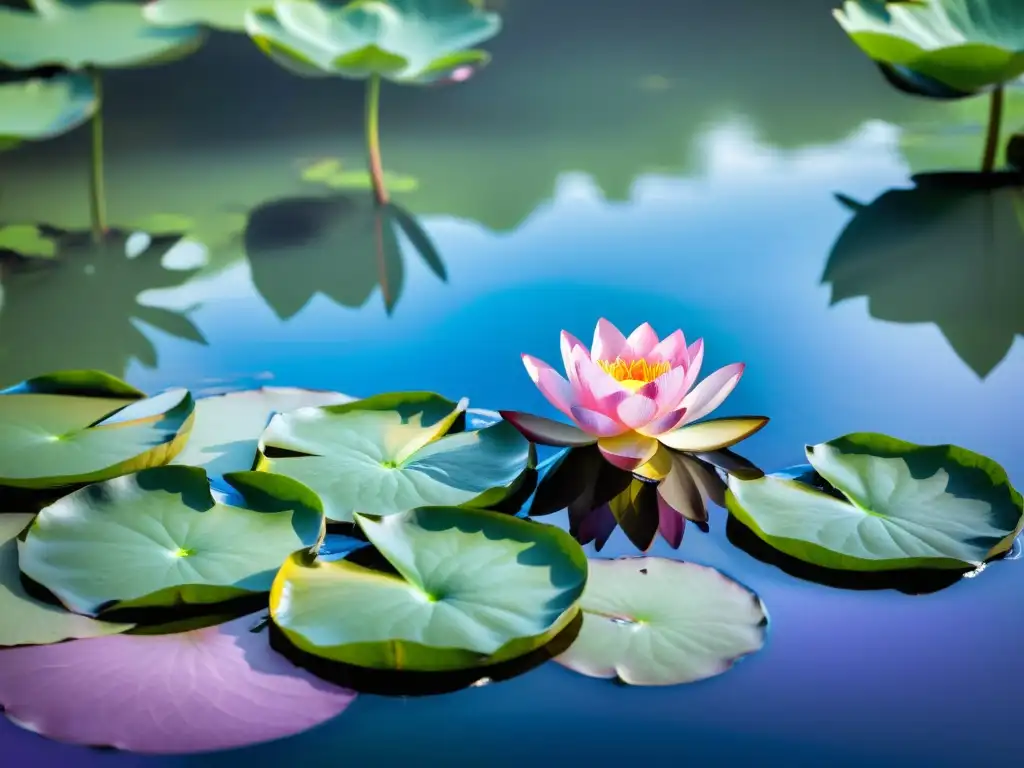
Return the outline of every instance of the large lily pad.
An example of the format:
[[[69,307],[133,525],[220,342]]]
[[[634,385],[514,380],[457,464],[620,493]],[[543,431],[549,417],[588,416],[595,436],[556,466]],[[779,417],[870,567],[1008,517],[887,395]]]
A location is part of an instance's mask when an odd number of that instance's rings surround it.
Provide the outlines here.
[[[870,315],[881,320],[900,323],[935,323],[957,354],[978,376],[985,377],[1006,357],[1017,336],[1024,333],[1024,306],[1017,287],[1024,284],[1024,224],[1018,216],[1024,201],[1024,188],[1007,174],[990,176],[992,187],[967,183],[970,179],[987,180],[978,174],[949,175],[937,174],[914,176],[915,187],[889,190],[868,205],[850,204],[857,213],[834,244],[821,282],[831,283],[833,304],[856,297],[867,296]]]
[[[424,506],[459,506],[492,507],[512,495],[533,463],[533,448],[514,427],[503,421],[480,430],[462,431],[466,401],[456,404],[432,393],[398,393],[378,396],[342,405],[301,409],[274,416],[260,440],[261,459],[257,469],[280,473],[300,480],[322,496],[326,517],[335,522],[353,522],[353,512],[387,516]]]
[[[590,677],[618,679],[627,684],[648,686],[690,683],[726,672],[736,661],[761,649],[766,641],[768,618],[764,605],[756,594],[711,567],[652,557],[589,561],[589,579],[580,604],[584,614],[583,626],[573,645],[556,659],[560,664]]]
[[[379,285],[386,311],[393,312],[404,289],[405,269],[398,234],[402,232],[431,270],[442,280],[447,280],[446,270],[430,238],[412,215],[393,203],[379,206],[368,196],[361,198],[337,195],[326,197],[292,198],[269,202],[251,211],[244,237],[245,248],[256,289],[279,318],[286,321],[303,309],[316,294],[323,294],[339,305],[353,308],[363,306]]]
[[[0,651],[0,705],[10,721],[44,736],[72,744],[109,747],[147,754],[186,754],[241,747],[301,733],[342,713],[356,696],[350,691],[328,684],[299,669],[271,649],[265,631],[253,632],[260,616],[251,614],[219,625],[166,634],[123,635],[40,647],[18,648]]]
[[[273,0],[203,0],[152,0],[143,7],[144,18],[150,23],[162,27],[168,26],[175,27],[194,25],[202,25],[225,31],[240,32],[245,31],[245,17],[248,12],[260,9],[272,4]]]
[[[194,403],[188,390],[175,390],[150,398],[116,378],[97,371],[62,371],[31,379],[0,394],[0,485],[34,489],[53,488],[108,479],[134,471],[167,463],[180,451],[191,427]]]
[[[875,433],[856,433],[806,449],[809,462],[829,486],[823,491],[786,476],[769,476],[756,480],[730,479],[726,508],[758,537],[785,554],[824,568],[859,571],[886,571],[913,568],[968,569],[1008,550],[1021,529],[1024,510],[1021,495],[1012,488],[1003,469],[990,459],[955,446],[921,446]]]
[[[235,493],[228,495],[211,492],[205,471],[196,467],[175,466],[155,468],[78,490],[41,510],[18,549],[21,572],[46,588],[73,612],[94,616],[114,610],[213,604],[268,591],[279,566],[289,554],[301,548],[316,551],[324,534],[324,520],[318,498],[305,487],[291,479],[266,473],[240,472],[224,477]]]
[[[87,76],[67,74],[47,80],[35,78],[22,81],[0,84],[0,143],[10,140],[45,140],[72,130],[89,119],[98,107],[98,100],[91,81]]]
[[[33,514],[10,513],[0,515],[0,617],[0,646],[13,646],[57,643],[68,639],[98,637],[119,633],[131,629],[133,625],[101,621],[71,613],[58,606],[38,600],[27,593],[22,584],[18,561],[17,538],[35,518]],[[0,655],[0,665],[4,659]]]
[[[257,456],[259,439],[274,414],[290,412],[301,408],[350,403],[355,398],[335,392],[289,388],[265,387],[196,399],[195,422],[188,443],[172,463],[204,467],[211,476],[252,469]]]
[[[191,25],[156,29],[147,22],[139,5],[101,0],[78,0],[71,2],[56,0],[29,0],[33,12],[0,7],[0,64],[17,69],[30,69],[50,65],[76,69],[88,67],[111,68],[131,67],[166,62],[189,54],[202,44],[204,37],[202,27]]]
[[[362,531],[396,572],[370,569],[348,560],[323,561],[302,553],[295,553],[278,573],[271,595],[271,617],[286,639],[299,650],[328,660],[366,668],[441,671],[482,667],[519,657],[549,642],[578,615],[577,603],[587,579],[587,561],[577,542],[560,529],[488,511],[436,507],[414,510],[386,517],[356,516]]]
[[[879,13],[874,0],[847,0],[841,9],[835,12],[836,18],[855,43],[872,59],[883,64],[901,68],[962,92],[968,93],[1009,82],[1024,75],[1024,6],[1017,0],[918,0],[911,2],[887,4],[883,13]]]

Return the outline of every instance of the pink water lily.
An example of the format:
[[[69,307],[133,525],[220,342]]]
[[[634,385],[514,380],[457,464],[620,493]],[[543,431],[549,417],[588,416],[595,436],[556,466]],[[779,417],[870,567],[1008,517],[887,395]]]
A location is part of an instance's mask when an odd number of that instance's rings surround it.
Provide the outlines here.
[[[645,322],[626,337],[613,324],[602,318],[597,324],[591,349],[567,332],[561,333],[561,350],[566,377],[542,360],[523,354],[523,360],[529,375],[545,397],[573,423],[566,424],[519,412],[501,412],[503,416],[533,442],[546,445],[579,446],[596,443],[606,459],[619,468],[632,471],[652,460],[661,445],[676,451],[699,453],[720,450],[736,443],[762,428],[769,421],[763,417],[739,417],[698,421],[722,405],[743,374],[742,362],[724,366],[697,384],[705,349],[701,338],[688,346],[681,329],[661,340],[650,325]]]

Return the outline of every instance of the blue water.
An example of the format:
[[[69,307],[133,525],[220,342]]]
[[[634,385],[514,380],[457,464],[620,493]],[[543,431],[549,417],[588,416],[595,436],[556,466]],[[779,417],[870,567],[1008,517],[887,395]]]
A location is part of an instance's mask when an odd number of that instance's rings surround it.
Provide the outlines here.
[[[1020,314],[1006,316],[1006,280],[991,280],[993,268],[1021,276],[1024,247],[994,263],[971,231],[957,230],[935,262],[963,266],[953,291],[927,266],[890,257],[906,288],[905,306],[926,308],[935,292],[977,299],[950,313],[947,305],[911,324],[876,320],[863,296],[831,306],[831,287],[820,282],[828,256],[853,214],[834,199],[836,191],[866,203],[892,188],[912,187],[899,123],[878,118],[893,102],[852,50],[841,49],[856,89],[878,87],[878,104],[861,102],[845,129],[791,146],[765,141],[739,107],[692,128],[692,161],[652,173],[638,166],[622,192],[609,199],[591,174],[551,161],[552,186],[517,225],[494,229],[463,213],[427,211],[419,217],[447,266],[448,282],[439,280],[403,241],[404,289],[390,316],[378,290],[360,307],[344,307],[316,292],[324,280],[298,264],[291,279],[313,297],[300,312],[283,322],[253,286],[248,262],[239,257],[217,273],[146,295],[146,302],[184,311],[208,341],[206,347],[138,324],[155,351],[155,367],[127,357],[121,375],[147,391],[186,385],[200,394],[265,384],[333,389],[356,395],[424,388],[483,407],[556,415],[526,377],[519,356],[525,351],[557,365],[560,329],[586,340],[602,315],[627,330],[647,320],[663,335],[681,327],[690,339],[705,338],[707,371],[738,360],[748,364],[744,377],[720,413],[770,415],[772,424],[743,445],[743,454],[769,469],[800,463],[803,446],[854,431],[880,431],[919,443],[956,443],[998,460],[1018,484],[1024,483],[1024,349]],[[185,758],[145,758],[59,746],[0,721],[3,765],[164,766],[399,765],[477,766],[569,761],[604,767],[626,759],[650,765],[937,766],[1009,766],[1019,761],[1019,715],[1012,698],[1024,669],[1024,571],[1017,562],[1000,562],[942,592],[924,596],[832,589],[801,581],[738,551],[724,537],[724,512],[713,509],[710,534],[689,527],[678,555],[660,541],[651,552],[717,566],[760,593],[772,617],[768,647],[723,676],[692,685],[662,689],[622,688],[548,664],[512,681],[440,697],[400,700],[363,696],[338,719],[299,737],[234,752]],[[43,315],[19,314],[18,321],[62,338],[68,355],[78,354],[66,328],[89,317],[61,316],[58,296]],[[957,351],[933,322],[950,318],[980,329]],[[19,374],[44,354],[23,348],[18,359],[0,357],[3,376]],[[333,279],[367,271],[340,252]],[[623,534],[617,531],[601,556],[633,553]],[[502,136],[492,151],[522,151],[514,136]],[[89,354],[107,360],[120,354],[100,341]],[[754,16],[739,23],[750,37],[757,18],[751,3],[739,3]],[[979,372],[967,362],[994,356],[999,363]],[[823,63],[817,42],[800,55]],[[996,338],[1006,338],[1006,356],[991,352]],[[478,189],[500,184],[480,171]],[[895,226],[890,238],[915,237]],[[870,287],[885,292],[885,273]]]

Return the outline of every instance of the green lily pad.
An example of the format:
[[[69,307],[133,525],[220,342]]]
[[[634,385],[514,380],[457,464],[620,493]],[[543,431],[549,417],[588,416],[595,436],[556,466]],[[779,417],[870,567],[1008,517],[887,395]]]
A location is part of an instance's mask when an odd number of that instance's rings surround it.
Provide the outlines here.
[[[479,430],[462,432],[467,401],[454,403],[432,393],[399,393],[382,395],[347,404],[303,409],[274,416],[259,442],[261,460],[256,468],[295,477],[321,495],[328,520],[351,523],[355,512],[379,515],[390,515],[425,506],[453,506],[492,507],[512,495],[535,459],[532,447],[513,426],[503,421]]]
[[[120,68],[162,63],[182,57],[196,50],[204,40],[203,28],[192,25],[156,29],[147,22],[139,5],[101,0],[79,0],[72,2],[57,0],[29,0],[34,12],[0,7],[0,64],[17,69],[30,69],[50,65],[79,69],[87,67]]]
[[[0,485],[23,488],[43,489],[104,480],[135,471],[167,463],[181,450],[191,428],[194,404],[188,390],[178,389],[150,398],[116,378],[97,371],[63,371],[28,380],[0,393]]]
[[[1003,469],[986,457],[955,446],[922,446],[874,433],[855,433],[807,449],[807,457],[816,472],[835,489],[834,495],[790,478],[770,475],[757,480],[730,478],[727,508],[734,517],[765,542],[785,554],[824,568],[857,571],[887,571],[913,568],[968,569],[1008,550],[1021,529],[1024,511],[1021,495],[1012,488]]]
[[[888,3],[883,14],[878,12],[877,3],[863,0],[848,0],[834,15],[852,40],[874,61],[904,69],[961,92],[969,93],[1010,82],[1024,74],[1024,6],[1016,0],[990,0],[981,4],[976,0],[923,0],[911,3]]]
[[[84,75],[66,74],[48,80],[34,79],[0,84],[0,136],[24,140],[45,140],[64,134],[90,119],[98,107],[98,99],[90,78]]]
[[[143,14],[146,21],[157,26],[172,26],[201,25],[229,32],[243,32],[245,28],[245,17],[248,12],[272,5],[274,0],[206,0],[152,0],[143,7]]]
[[[132,628],[133,624],[120,624],[102,621],[71,613],[58,606],[38,600],[28,594],[23,587],[18,562],[17,538],[35,518],[35,514],[8,513],[0,515],[0,617],[0,646],[39,645],[57,643],[65,640],[100,637],[120,633]]]
[[[337,158],[324,158],[313,163],[304,168],[301,174],[302,180],[309,183],[320,184],[329,188],[339,190],[373,190],[373,183],[369,172],[364,169],[347,170],[348,164]],[[415,192],[419,187],[419,181],[415,177],[384,171],[383,178],[385,187],[393,193],[404,193]]]
[[[212,493],[206,473],[200,468],[177,466],[155,468],[80,489],[42,509],[19,546],[19,565],[24,575],[45,587],[73,612],[93,616],[119,609],[207,605],[268,591],[281,562],[299,548],[316,550],[324,534],[324,520],[318,499],[309,489],[291,479],[266,473],[240,472],[223,478],[233,491],[229,494]]]
[[[47,235],[38,227],[34,225],[9,225],[0,228],[0,252],[8,251],[26,258],[39,258],[48,259],[56,256],[58,248],[56,241]]]
[[[355,398],[335,392],[286,388],[266,387],[196,399],[195,421],[189,441],[172,463],[204,467],[211,476],[252,469],[257,456],[259,439],[274,414],[290,412],[302,408],[350,403]]]
[[[646,557],[589,561],[589,579],[580,604],[585,618],[580,633],[570,648],[556,659],[559,663],[586,676],[619,680],[630,685],[661,686],[694,682],[724,673],[738,660],[760,650],[766,642],[768,619],[766,609],[757,595],[713,568],[664,558]]]
[[[271,618],[288,642],[300,650],[326,660],[367,668],[418,671],[448,671],[481,667],[517,658],[546,644],[575,619],[587,576],[587,561],[579,545],[563,530],[493,512],[441,507],[414,510],[386,517],[356,517],[367,538],[395,569],[395,574],[371,569],[347,560],[322,561],[303,553],[295,553],[280,570],[271,593]]]
[[[336,75],[356,79],[378,76],[397,82],[424,84],[446,79],[456,70],[468,66],[479,67],[488,62],[489,54],[471,48],[493,37],[502,29],[500,16],[464,0],[390,0],[386,2],[359,0],[342,5],[301,0],[278,0],[270,7],[251,10],[245,17],[245,29],[261,50],[282,66],[299,75],[308,76]]]

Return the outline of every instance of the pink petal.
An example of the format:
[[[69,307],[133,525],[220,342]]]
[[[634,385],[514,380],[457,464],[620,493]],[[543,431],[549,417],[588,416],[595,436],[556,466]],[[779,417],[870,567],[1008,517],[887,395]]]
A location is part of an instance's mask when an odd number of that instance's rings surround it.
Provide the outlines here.
[[[622,333],[611,323],[602,317],[598,321],[590,354],[591,359],[596,360],[612,361],[623,352],[626,346],[626,340]]]
[[[656,437],[677,428],[685,420],[687,412],[685,408],[680,408],[658,417],[639,429],[642,433],[649,436]]]
[[[565,331],[561,331],[560,342],[563,365],[571,383],[575,375],[575,368],[572,355],[574,349],[578,346],[589,359],[589,351],[577,338]]]
[[[577,348],[573,355],[575,374],[580,392],[579,399],[581,404],[587,407],[611,414],[619,402],[625,399],[629,394],[620,383],[583,353],[581,349]]]
[[[685,527],[685,518],[663,499],[659,494],[657,499],[659,514],[659,531],[662,536],[673,549],[679,549],[682,543]]]
[[[628,431],[628,427],[602,413],[580,406],[572,406],[571,415],[583,431],[601,438],[613,438]]]
[[[660,376],[640,389],[639,393],[655,400],[657,407],[657,416],[677,409],[686,393],[685,387],[687,375],[686,369],[678,366]]]
[[[616,407],[616,414],[619,420],[631,429],[637,429],[646,425],[657,415],[658,409],[657,402],[644,394],[638,393],[627,397]]]
[[[648,360],[652,362],[668,362],[673,368],[679,366],[686,366],[689,361],[687,354],[687,349],[684,334],[680,329],[676,331],[658,343],[647,356]]]
[[[631,359],[639,359],[647,357],[659,343],[659,338],[653,328],[649,323],[644,323],[636,328],[626,340],[626,348]]]
[[[630,471],[650,461],[659,448],[659,443],[653,438],[642,435],[634,431],[628,431],[617,436],[600,438],[597,445],[605,459],[614,466],[624,470]]]
[[[744,372],[745,365],[741,363],[736,363],[724,367],[714,372],[703,381],[684,398],[683,404],[687,409],[686,422],[694,421],[703,417],[715,410],[725,400],[735,387]]]
[[[573,388],[567,380],[560,375],[549,365],[540,360],[529,355],[523,354],[522,358],[527,371],[530,377],[541,392],[556,408],[569,416],[576,399]]]
[[[703,339],[699,339],[691,345],[687,351],[687,355],[689,360],[686,370],[687,374],[683,392],[689,392],[696,382],[700,372],[704,356],[704,346]]]
[[[563,447],[568,446],[576,447],[580,446],[591,445],[595,442],[594,438],[573,425],[563,423],[526,413],[511,411],[499,411],[499,415],[511,424],[525,437],[531,442],[542,445]]]

